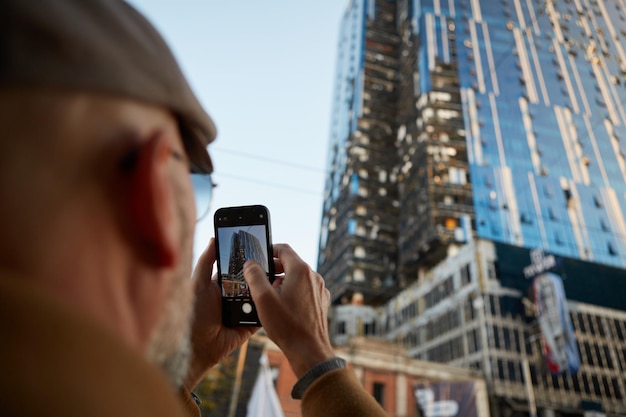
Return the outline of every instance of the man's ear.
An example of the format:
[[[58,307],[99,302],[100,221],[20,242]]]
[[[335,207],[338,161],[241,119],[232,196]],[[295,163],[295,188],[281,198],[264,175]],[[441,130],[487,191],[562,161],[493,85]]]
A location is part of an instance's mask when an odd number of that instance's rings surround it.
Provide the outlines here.
[[[128,174],[129,188],[128,201],[132,233],[131,239],[137,250],[145,261],[159,267],[172,267],[178,263],[180,241],[178,241],[176,210],[173,187],[168,168],[171,151],[171,147],[162,133],[157,133],[141,144],[137,151],[134,167]]]

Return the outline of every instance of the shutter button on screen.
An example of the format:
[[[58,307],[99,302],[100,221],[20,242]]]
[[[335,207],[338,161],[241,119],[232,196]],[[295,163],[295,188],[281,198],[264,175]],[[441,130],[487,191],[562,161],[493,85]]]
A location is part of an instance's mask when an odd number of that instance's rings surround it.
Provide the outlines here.
[[[242,311],[247,314],[251,313],[252,309],[252,307],[250,303],[244,303],[242,306]]]

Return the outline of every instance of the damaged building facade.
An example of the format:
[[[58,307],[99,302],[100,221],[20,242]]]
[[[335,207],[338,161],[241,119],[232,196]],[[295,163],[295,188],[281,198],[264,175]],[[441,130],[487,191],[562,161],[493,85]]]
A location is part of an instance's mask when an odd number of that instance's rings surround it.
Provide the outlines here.
[[[618,267],[626,267],[626,109],[626,52],[622,44],[626,37],[625,7],[620,2],[584,1],[459,0],[401,1],[353,0],[349,4],[341,25],[319,253],[318,270],[325,276],[338,304],[360,291],[367,303],[379,303],[415,280],[417,267],[444,259],[449,243],[462,242],[471,234],[483,238]]]
[[[394,2],[380,2],[374,7],[369,7],[365,1],[352,2],[346,13],[341,27],[331,133],[330,148],[323,214],[319,270],[324,276],[331,277],[326,283],[336,296],[335,303],[351,298],[355,292],[363,294],[367,302],[380,303],[392,296],[397,289],[396,268],[398,229],[397,151],[395,139],[398,98],[399,37],[395,28],[396,8]]]
[[[624,288],[626,277],[626,48],[626,3],[622,1],[576,0],[351,0],[341,23],[319,251],[318,270],[325,278],[335,307],[330,322],[334,343],[345,344],[355,335],[368,335],[402,343],[410,357],[453,364],[482,371],[493,396],[492,415],[528,415],[531,402],[545,415],[582,415],[582,409],[600,404],[606,413],[624,414],[625,319],[626,303],[605,294]],[[546,368],[542,354],[544,339],[529,311],[537,306],[530,279],[519,275],[536,249],[581,268],[587,275],[570,272],[557,274],[563,282],[581,363],[578,373],[554,376]],[[607,273],[613,278],[604,281],[597,276]],[[595,289],[585,292],[585,283]]]

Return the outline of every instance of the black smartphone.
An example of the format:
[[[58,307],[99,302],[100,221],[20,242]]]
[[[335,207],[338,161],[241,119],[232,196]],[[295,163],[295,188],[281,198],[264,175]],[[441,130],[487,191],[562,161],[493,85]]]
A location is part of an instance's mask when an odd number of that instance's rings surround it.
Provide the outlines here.
[[[247,260],[252,259],[258,262],[264,269],[271,283],[274,279],[274,268],[269,211],[265,206],[259,205],[220,208],[215,212],[214,220],[218,274],[218,279],[222,294],[222,320],[223,324],[230,327],[241,326],[261,326],[259,318],[247,284],[243,275],[243,265]]]

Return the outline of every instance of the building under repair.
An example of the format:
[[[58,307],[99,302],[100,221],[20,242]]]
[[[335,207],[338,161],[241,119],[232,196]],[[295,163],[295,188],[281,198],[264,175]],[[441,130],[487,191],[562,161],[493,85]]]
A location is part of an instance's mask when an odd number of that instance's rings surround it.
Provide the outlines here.
[[[349,300],[355,292],[361,293],[366,303],[379,304],[415,280],[418,266],[434,264],[445,257],[448,244],[465,241],[471,236],[618,267],[626,268],[626,80],[626,6],[622,1],[480,0],[351,0],[342,20],[321,231],[318,270],[325,276],[336,303]]]
[[[445,245],[469,232],[472,216],[471,184],[468,180],[468,168],[453,29],[447,36],[449,60],[433,60],[429,78],[419,76],[421,70],[417,46],[421,41],[414,30],[408,2],[381,1],[374,2],[353,1],[344,17],[339,48],[335,98],[328,166],[330,171],[327,179],[320,249],[319,270],[326,278],[336,303],[347,302],[355,292],[363,296],[366,303],[379,305],[415,279],[417,268],[423,262],[433,262],[445,256]]]
[[[347,343],[355,335],[375,336],[403,344],[411,357],[480,370],[488,383],[492,416],[531,415],[534,407],[545,416],[578,416],[596,411],[625,416],[626,306],[621,296],[626,290],[626,47],[626,2],[622,0],[350,0],[341,25],[319,251],[318,270],[325,278],[334,304],[331,327],[335,344]],[[523,274],[524,268],[534,269],[533,252],[564,260],[568,271],[550,276],[557,285],[544,294],[534,288],[535,278]],[[539,320],[523,310],[530,305],[559,305],[557,332],[538,331]],[[546,345],[566,334],[578,357],[564,371]]]

